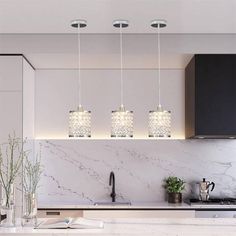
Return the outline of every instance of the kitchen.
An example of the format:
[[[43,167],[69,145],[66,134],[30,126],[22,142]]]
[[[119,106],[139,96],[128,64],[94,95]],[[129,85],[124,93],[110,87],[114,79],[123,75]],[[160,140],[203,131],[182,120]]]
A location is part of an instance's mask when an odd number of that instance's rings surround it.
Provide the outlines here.
[[[236,95],[235,64],[236,60],[234,11],[236,7],[234,1],[195,1],[169,1],[101,1],[62,1],[57,7],[56,0],[42,1],[13,0],[13,2],[1,1],[0,50],[0,91],[2,112],[0,142],[5,143],[9,135],[15,134],[21,141],[27,139],[23,149],[28,151],[28,157],[33,160],[38,157],[42,169],[36,195],[37,207],[37,219],[76,217],[103,219],[140,222],[145,222],[163,227],[169,222],[172,228],[182,220],[186,232],[179,231],[179,235],[187,235],[187,228],[198,235],[199,231],[191,225],[207,223],[206,235],[219,235],[226,230],[233,235],[235,225],[236,205],[235,157],[236,153]],[[14,212],[16,221],[21,219],[25,204],[25,198],[20,173],[14,184],[15,191]],[[181,191],[183,199],[171,199],[177,203],[168,203],[169,194],[165,188],[167,178],[173,176],[184,181],[184,187]],[[119,113],[125,111],[128,123],[125,135],[116,134],[120,120],[113,123]],[[159,112],[166,116],[167,125],[160,135],[150,120],[155,119]],[[5,228],[3,219],[0,233],[11,234],[13,228],[18,232],[30,233],[30,227],[14,227]],[[87,122],[85,131],[76,120],[68,121],[78,117],[72,115],[83,114]],[[154,228],[149,233],[161,233]],[[6,214],[3,207],[1,211],[4,219]],[[69,231],[58,231],[59,235]],[[103,12],[101,19],[96,17]],[[49,234],[55,231],[42,231]]]

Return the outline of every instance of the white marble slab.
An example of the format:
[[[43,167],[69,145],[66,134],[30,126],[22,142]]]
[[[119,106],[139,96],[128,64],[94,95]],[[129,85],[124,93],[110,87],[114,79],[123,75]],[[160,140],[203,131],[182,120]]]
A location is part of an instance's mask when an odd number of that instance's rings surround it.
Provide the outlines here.
[[[104,219],[104,229],[65,229],[37,229],[17,227],[15,228],[0,228],[0,232],[1,236],[20,235],[39,235],[46,236],[75,235],[111,235],[109,236],[116,235],[124,236],[133,235],[138,235],[147,236],[151,235],[166,236],[200,236],[198,235],[207,236],[235,236],[236,228],[236,219],[203,219],[199,218],[183,219],[154,219],[156,218],[148,219],[134,219],[131,218],[127,219]]]
[[[108,184],[109,176],[110,171],[114,171],[116,176],[116,183],[117,199],[121,201],[140,202],[150,202],[163,201],[165,198],[165,192],[162,186],[164,178],[170,175],[178,176],[186,181],[186,190],[183,196],[196,195],[197,191],[197,187],[196,182],[201,180],[204,177],[216,183],[215,189],[212,193],[212,196],[221,196],[236,197],[236,140],[130,140],[114,140],[110,139],[104,140],[66,140],[36,140],[36,151],[41,145],[42,151],[42,161],[45,167],[39,191],[39,204],[68,205],[90,205],[98,201],[110,201],[110,188]]]

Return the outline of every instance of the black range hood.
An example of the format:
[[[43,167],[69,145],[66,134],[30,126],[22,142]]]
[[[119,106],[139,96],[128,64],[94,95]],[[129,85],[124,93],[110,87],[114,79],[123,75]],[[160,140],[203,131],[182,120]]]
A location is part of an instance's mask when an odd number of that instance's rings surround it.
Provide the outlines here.
[[[236,138],[236,54],[195,54],[185,69],[185,134],[186,138],[211,138],[232,139]]]

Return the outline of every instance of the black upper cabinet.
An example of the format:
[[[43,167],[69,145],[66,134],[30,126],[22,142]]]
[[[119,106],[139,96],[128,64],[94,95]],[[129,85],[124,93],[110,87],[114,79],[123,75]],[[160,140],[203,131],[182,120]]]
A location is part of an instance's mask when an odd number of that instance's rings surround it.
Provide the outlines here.
[[[196,54],[191,60],[185,70],[185,106],[186,138],[236,138],[236,55],[232,54]]]

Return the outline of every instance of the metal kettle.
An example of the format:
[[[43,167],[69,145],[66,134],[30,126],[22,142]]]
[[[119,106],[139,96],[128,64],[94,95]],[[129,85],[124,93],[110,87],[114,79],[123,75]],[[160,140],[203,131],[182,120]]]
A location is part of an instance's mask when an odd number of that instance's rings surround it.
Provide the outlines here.
[[[199,200],[204,201],[208,201],[210,196],[210,191],[213,191],[215,187],[215,183],[214,182],[206,181],[206,180],[204,177],[202,181],[198,183],[199,185]],[[211,186],[211,190],[210,188]]]

